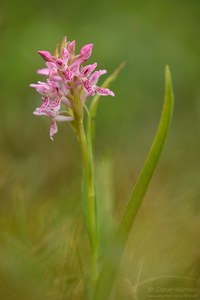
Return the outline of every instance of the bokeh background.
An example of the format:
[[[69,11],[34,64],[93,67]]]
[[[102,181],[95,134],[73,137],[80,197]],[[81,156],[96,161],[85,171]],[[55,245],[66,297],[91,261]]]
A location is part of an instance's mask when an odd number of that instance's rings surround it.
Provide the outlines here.
[[[168,291],[160,292],[158,288],[191,288],[193,294],[200,291],[200,241],[199,237],[200,221],[200,129],[200,0],[178,0],[170,1],[148,0],[54,1],[0,0],[0,91],[1,107],[0,130],[0,300],[21,299],[53,299],[85,299],[81,274],[87,262],[87,244],[81,214],[81,162],[78,146],[70,128],[62,123],[53,144],[48,137],[49,120],[33,116],[32,112],[40,102],[39,95],[28,85],[42,79],[36,73],[36,69],[43,67],[43,63],[36,50],[54,50],[56,44],[67,34],[69,40],[77,39],[77,51],[86,43],[95,43],[91,62],[98,61],[98,68],[107,68],[109,75],[121,62],[126,61],[126,66],[111,87],[117,93],[115,98],[101,98],[97,120],[97,136],[95,147],[99,191],[102,201],[108,201],[109,209],[114,212],[104,217],[117,223],[135,181],[144,161],[154,135],[161,111],[164,89],[164,65],[169,64],[172,72],[175,97],[175,108],[172,127],[161,159],[143,203],[130,237],[113,293],[113,299],[165,299]],[[171,300],[176,299],[177,291],[172,290]],[[186,299],[193,299],[191,293]],[[138,289],[134,289],[139,281]]]

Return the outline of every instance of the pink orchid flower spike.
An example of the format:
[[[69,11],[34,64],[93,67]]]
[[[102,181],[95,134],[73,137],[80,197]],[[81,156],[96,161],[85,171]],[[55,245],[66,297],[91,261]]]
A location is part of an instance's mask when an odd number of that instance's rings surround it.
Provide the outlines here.
[[[114,96],[114,93],[109,89],[97,85],[100,76],[106,73],[106,70],[95,71],[97,64],[96,62],[87,65],[83,65],[91,56],[93,48],[93,44],[87,44],[81,48],[80,53],[76,55],[75,52],[76,41],[68,42],[66,37],[64,37],[62,42],[61,47],[57,46],[53,56],[49,51],[43,50],[38,51],[39,54],[45,62],[46,67],[37,71],[37,73],[46,77],[46,81],[38,81],[38,83],[29,85],[32,87],[42,96],[42,104],[34,111],[34,115],[41,116],[45,116],[51,119],[50,132],[50,137],[52,141],[54,136],[58,131],[58,122],[69,122],[74,121],[74,124],[80,121],[76,118],[83,118],[83,105],[88,96],[95,96],[96,93],[103,96]],[[79,99],[78,107],[77,104],[77,99]]]

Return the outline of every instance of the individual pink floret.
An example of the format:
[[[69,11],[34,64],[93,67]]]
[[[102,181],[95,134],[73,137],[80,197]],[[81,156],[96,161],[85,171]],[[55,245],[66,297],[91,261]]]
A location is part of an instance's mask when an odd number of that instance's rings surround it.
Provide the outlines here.
[[[48,98],[44,98],[41,106],[37,108],[36,109],[33,113],[35,115],[42,116],[46,116],[50,118],[52,122],[51,121],[50,130],[50,137],[52,141],[53,139],[53,135],[58,131],[56,122],[65,122],[72,121],[74,117],[62,115],[60,111],[60,109],[61,103],[59,99],[55,99],[54,101],[49,101],[51,100],[47,97]]]
[[[96,85],[101,75],[105,74],[108,72],[105,70],[98,70],[100,71],[95,71],[90,77],[84,80],[83,79],[83,84],[86,91],[86,95],[89,94],[93,96],[95,95],[95,91],[96,92],[100,95],[105,96],[109,95],[111,96],[115,96],[114,92],[107,88],[100,87]]]

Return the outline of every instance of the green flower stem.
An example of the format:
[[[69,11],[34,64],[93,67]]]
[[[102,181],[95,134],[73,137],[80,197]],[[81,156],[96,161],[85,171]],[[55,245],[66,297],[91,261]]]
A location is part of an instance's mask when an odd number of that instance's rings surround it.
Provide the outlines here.
[[[91,249],[91,256],[92,254],[91,261],[91,278],[93,282],[95,282],[97,278],[97,258],[98,242],[97,231],[96,208],[96,204],[94,184],[94,180],[92,164],[90,158],[89,151],[85,134],[83,124],[79,122],[78,129],[79,140],[82,156],[83,162],[83,166],[86,189],[86,199],[83,208],[84,206],[85,221],[87,228],[90,241]]]
[[[87,225],[89,232],[89,236],[91,244],[94,249],[92,250],[95,250],[97,245],[97,239],[96,216],[96,203],[95,196],[94,181],[93,170],[92,165],[90,160],[89,151],[85,134],[83,124],[79,122],[78,129],[79,141],[82,155],[83,163],[84,174],[86,187],[87,197],[87,205],[88,213],[86,213],[87,217]]]
[[[90,272],[89,276],[90,280],[89,285],[89,300],[92,296],[93,292],[96,282],[98,273],[98,269],[97,265],[98,261],[98,239],[97,224],[96,201],[94,179],[93,160],[92,149],[88,143],[85,133],[83,122],[83,107],[81,102],[79,98],[79,94],[75,86],[73,87],[74,103],[74,114],[75,120],[73,125],[79,142],[82,156],[83,166],[83,183],[84,187],[83,194],[83,209],[85,222],[88,233],[90,244]]]

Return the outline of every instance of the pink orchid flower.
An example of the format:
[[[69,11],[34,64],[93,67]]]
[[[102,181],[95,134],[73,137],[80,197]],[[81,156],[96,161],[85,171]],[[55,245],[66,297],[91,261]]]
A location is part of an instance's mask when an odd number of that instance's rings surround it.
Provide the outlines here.
[[[105,70],[98,70],[100,71],[95,71],[93,74],[89,73],[89,78],[85,79],[85,80],[83,79],[82,81],[86,92],[86,96],[90,95],[94,96],[95,94],[96,91],[99,95],[104,96],[110,95],[111,96],[115,96],[114,92],[107,88],[103,88],[96,85],[101,75],[105,74],[108,72]]]
[[[54,81],[47,79],[47,82],[43,82],[39,81],[38,82],[37,84],[30,84],[30,88],[31,87],[35,88],[37,92],[46,97],[51,99],[60,98],[61,102],[71,107],[71,104],[67,97],[68,91],[69,93],[70,88],[68,85],[64,85],[59,82],[61,81]]]
[[[41,106],[37,108],[36,109],[33,113],[35,115],[42,116],[46,116],[50,118],[51,118],[52,121],[50,127],[50,137],[53,142],[53,136],[58,132],[57,123],[55,122],[65,122],[72,121],[74,117],[62,115],[62,112],[58,111],[60,110],[60,104],[61,104],[59,99],[55,99],[54,101],[49,101],[51,100],[47,97],[45,98],[44,98]]]

